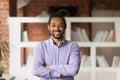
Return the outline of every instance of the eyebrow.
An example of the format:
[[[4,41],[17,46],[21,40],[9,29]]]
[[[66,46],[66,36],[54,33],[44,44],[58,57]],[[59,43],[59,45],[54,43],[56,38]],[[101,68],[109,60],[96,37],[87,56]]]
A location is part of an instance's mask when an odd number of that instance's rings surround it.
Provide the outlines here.
[[[52,24],[57,24],[53,22],[54,23],[49,23]],[[63,23],[58,23],[61,24],[65,24]]]

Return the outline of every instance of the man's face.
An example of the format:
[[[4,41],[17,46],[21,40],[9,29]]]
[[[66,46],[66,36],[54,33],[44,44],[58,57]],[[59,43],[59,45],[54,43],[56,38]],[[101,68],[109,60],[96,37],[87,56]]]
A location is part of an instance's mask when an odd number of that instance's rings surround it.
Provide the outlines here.
[[[53,17],[51,20],[50,25],[48,25],[48,29],[50,30],[51,34],[55,39],[59,39],[63,38],[65,30],[65,26],[63,20],[61,18],[57,17]]]

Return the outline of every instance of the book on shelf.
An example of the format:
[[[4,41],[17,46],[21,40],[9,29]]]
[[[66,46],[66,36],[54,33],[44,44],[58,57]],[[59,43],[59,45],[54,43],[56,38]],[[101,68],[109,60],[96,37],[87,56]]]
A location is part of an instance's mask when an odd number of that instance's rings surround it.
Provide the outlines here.
[[[106,42],[110,42],[114,40],[113,39],[114,31],[112,29],[109,33],[108,38],[107,36]]]
[[[101,31],[103,30],[99,31],[98,31],[95,36],[93,40],[95,42],[110,42],[115,41],[115,34],[114,30],[109,31],[105,30],[107,31]]]
[[[103,42],[105,42],[107,38],[108,34],[108,31],[104,31],[104,33],[100,41]]]
[[[120,64],[120,56],[114,56],[113,59],[112,63],[112,67],[118,67]]]
[[[28,35],[27,31],[21,31],[21,35],[22,41],[27,42],[28,40]]]
[[[92,41],[96,42],[100,42],[104,34],[104,31],[98,31],[95,36],[94,40]]]
[[[119,55],[118,66],[119,68],[120,66],[120,57]]]
[[[104,31],[100,31],[100,33],[98,37],[97,42],[101,42],[101,40],[104,34]]]
[[[26,63],[26,67],[31,67],[32,65],[33,58],[33,54],[31,52],[28,56]]]
[[[70,38],[74,41],[83,42],[89,42],[89,38],[88,37],[85,29],[83,29],[76,27],[78,28],[74,28],[76,29],[71,31],[71,37],[73,38]]]
[[[82,29],[83,39],[88,42],[89,42],[89,38],[88,37],[85,29]]]
[[[84,55],[82,55],[81,62],[81,67],[90,67],[91,65],[91,61],[90,56]]]
[[[105,67],[109,67],[108,63],[107,62],[107,61],[104,56],[101,56],[101,58],[104,63]]]
[[[95,42],[97,42],[100,34],[100,31],[98,31],[95,36],[93,40]]]
[[[77,34],[77,36],[80,42],[84,42],[85,41],[83,36],[81,28],[76,28]]]
[[[96,59],[97,57],[97,63],[99,67],[109,67],[109,66],[104,56],[103,55],[101,56],[97,55]]]

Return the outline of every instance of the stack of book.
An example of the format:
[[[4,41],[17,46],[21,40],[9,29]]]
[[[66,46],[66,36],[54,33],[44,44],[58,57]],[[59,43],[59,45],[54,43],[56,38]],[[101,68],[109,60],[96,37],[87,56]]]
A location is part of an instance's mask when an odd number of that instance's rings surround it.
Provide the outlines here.
[[[96,60],[97,58],[97,65],[100,67],[109,67],[109,66],[104,56],[103,55],[99,56],[97,54]],[[114,56],[112,62],[112,67],[120,67],[120,56]]]
[[[95,36],[93,40],[95,42],[111,42],[115,41],[115,34],[114,30],[110,30],[112,31],[98,31]]]
[[[84,55],[82,55],[81,60],[81,67],[90,67],[91,65],[91,60],[90,56]]]
[[[71,35],[72,41],[83,42],[89,42],[90,41],[87,34],[85,29],[82,29],[78,27],[76,28],[74,28],[76,29],[71,31]]]
[[[104,56],[102,54],[101,56],[97,55],[96,59],[97,61],[97,65],[100,67],[109,67],[109,66]]]

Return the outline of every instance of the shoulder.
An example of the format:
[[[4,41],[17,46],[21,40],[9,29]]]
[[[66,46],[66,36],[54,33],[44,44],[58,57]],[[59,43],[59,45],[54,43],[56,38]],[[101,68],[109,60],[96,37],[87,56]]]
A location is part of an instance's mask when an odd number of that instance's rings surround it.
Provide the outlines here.
[[[42,47],[46,46],[49,42],[49,38],[48,40],[41,41],[37,43],[36,47]]]
[[[71,41],[72,45],[71,47],[77,49],[79,49],[80,48],[78,44],[76,42],[72,42]]]
[[[80,47],[76,42],[68,41],[66,42],[69,44],[70,54],[73,54],[71,55],[75,54],[79,54],[80,52]]]
[[[77,46],[75,47],[79,47],[79,45],[75,42],[66,40],[66,43],[72,47]]]

